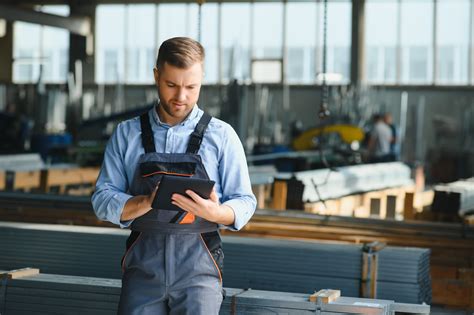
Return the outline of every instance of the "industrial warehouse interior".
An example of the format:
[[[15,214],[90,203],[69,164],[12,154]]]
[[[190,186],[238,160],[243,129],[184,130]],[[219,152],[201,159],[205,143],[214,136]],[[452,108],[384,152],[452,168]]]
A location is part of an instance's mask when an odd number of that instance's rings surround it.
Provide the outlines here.
[[[474,315],[474,0],[190,0],[1,0],[0,13],[0,314],[384,314],[439,314]]]

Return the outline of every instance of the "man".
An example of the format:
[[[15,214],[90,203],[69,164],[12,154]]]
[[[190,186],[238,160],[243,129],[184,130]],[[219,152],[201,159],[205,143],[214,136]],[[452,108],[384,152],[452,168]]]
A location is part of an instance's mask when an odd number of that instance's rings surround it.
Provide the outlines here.
[[[391,139],[390,148],[390,160],[395,161],[399,159],[399,150],[400,152],[398,140],[397,129],[394,123],[393,122],[393,118],[391,114],[389,113],[385,113],[383,117],[383,119],[386,125],[390,128],[392,137]]]
[[[222,278],[223,254],[218,227],[239,230],[245,225],[254,213],[256,201],[252,191],[243,147],[235,131],[227,124],[204,113],[197,105],[203,76],[204,48],[193,39],[178,37],[163,42],[159,50],[154,76],[159,96],[159,104],[149,112],[139,117],[120,123],[108,143],[92,202],[96,215],[103,220],[107,220],[124,228],[130,227],[132,231],[127,243],[127,249],[122,261],[122,292],[119,305],[119,314],[218,314],[222,300]],[[210,179],[216,182],[214,190],[209,199],[203,199],[190,190],[186,196],[174,194],[171,201],[186,212],[184,216],[164,210],[150,209],[161,177],[166,174]]]
[[[378,163],[390,161],[390,145],[392,141],[392,133],[390,129],[383,119],[382,115],[377,114],[373,116],[374,124],[370,136],[368,144],[369,158],[369,162],[374,163]]]

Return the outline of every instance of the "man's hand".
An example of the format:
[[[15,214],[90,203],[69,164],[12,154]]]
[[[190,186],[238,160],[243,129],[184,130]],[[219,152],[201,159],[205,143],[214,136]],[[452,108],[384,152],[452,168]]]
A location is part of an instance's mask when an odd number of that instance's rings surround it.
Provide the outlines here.
[[[156,193],[158,189],[158,184],[155,189],[151,194],[147,195],[141,195],[135,196],[129,199],[126,203],[122,212],[120,221],[128,221],[134,219],[143,215],[150,211],[153,207],[151,205],[155,197]]]
[[[182,209],[206,220],[212,222],[225,225],[230,225],[234,223],[235,218],[234,211],[228,206],[219,204],[217,193],[213,190],[210,196],[210,199],[204,199],[194,192],[187,189],[186,193],[189,197],[178,194],[172,194],[172,203]]]

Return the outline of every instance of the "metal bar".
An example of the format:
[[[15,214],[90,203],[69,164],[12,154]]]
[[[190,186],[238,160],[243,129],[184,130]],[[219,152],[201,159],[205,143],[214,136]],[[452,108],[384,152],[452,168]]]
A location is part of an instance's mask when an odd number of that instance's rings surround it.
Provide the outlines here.
[[[474,40],[474,0],[470,0],[469,24],[469,28],[468,49],[468,85],[472,85],[473,84],[474,74],[474,48],[473,50]]]
[[[432,46],[433,53],[432,68],[433,66],[432,72],[433,70],[432,77],[432,84],[436,84],[438,78],[437,63],[438,59],[437,44],[437,32],[438,26],[437,28],[438,14],[438,2],[437,0],[433,0],[433,32],[432,37],[433,41]]]
[[[45,13],[39,12],[32,10],[19,9],[19,8],[9,5],[0,5],[0,18],[10,21],[19,21],[61,28],[68,30],[72,33],[84,36],[91,35],[91,23],[89,17],[80,17],[72,16],[66,17]]]
[[[396,79],[395,83],[400,84],[401,80],[402,66],[402,46],[401,39],[402,41],[401,31],[402,25],[401,16],[401,12],[402,0],[398,0],[397,13],[397,33],[396,54]]]

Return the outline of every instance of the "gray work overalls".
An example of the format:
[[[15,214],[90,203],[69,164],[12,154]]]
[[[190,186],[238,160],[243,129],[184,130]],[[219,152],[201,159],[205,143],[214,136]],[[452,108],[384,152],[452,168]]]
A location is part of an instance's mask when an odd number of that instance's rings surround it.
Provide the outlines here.
[[[127,241],[127,249],[122,259],[122,289],[119,306],[119,314],[218,314],[223,297],[222,278],[223,254],[220,236],[218,232],[218,225],[183,211],[173,211],[152,209],[146,214],[134,220],[131,226],[132,231]],[[163,175],[185,176],[198,178],[209,179],[198,153],[203,136],[212,116],[204,113],[190,137],[186,153],[157,153],[148,113],[140,116],[142,142],[145,152],[139,159],[130,191],[131,195],[146,195],[151,193]]]

